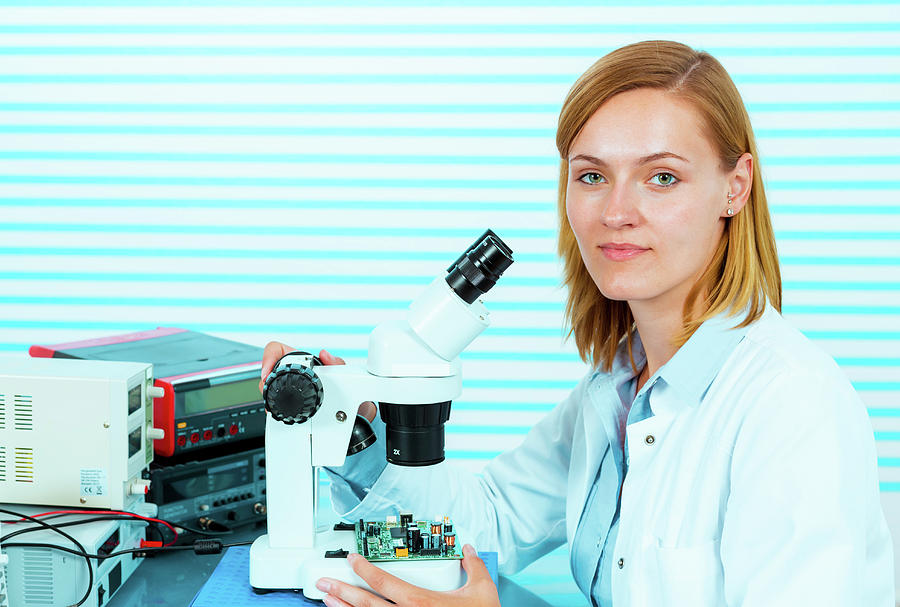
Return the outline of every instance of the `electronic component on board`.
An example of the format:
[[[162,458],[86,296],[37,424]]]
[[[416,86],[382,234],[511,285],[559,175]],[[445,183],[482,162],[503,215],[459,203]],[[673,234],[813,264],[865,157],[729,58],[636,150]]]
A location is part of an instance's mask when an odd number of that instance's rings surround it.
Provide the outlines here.
[[[370,561],[377,562],[403,560],[429,560],[462,559],[462,555],[456,542],[455,532],[433,532],[431,530],[453,525],[448,517],[431,521],[413,521],[413,515],[404,512],[398,521],[396,516],[386,517],[385,521],[365,521],[361,518],[355,525],[357,551]]]
[[[449,532],[444,532],[444,544],[448,549],[452,549],[455,545],[455,533]]]

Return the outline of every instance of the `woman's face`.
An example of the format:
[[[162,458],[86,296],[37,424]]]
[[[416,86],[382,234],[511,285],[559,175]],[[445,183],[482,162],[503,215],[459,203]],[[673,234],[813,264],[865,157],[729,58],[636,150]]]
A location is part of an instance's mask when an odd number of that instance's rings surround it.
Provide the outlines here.
[[[604,103],[587,122],[570,149],[566,209],[586,267],[602,294],[609,299],[629,301],[633,307],[641,302],[680,307],[710,259],[723,233],[729,191],[742,188],[742,181],[723,170],[716,152],[705,136],[701,118],[691,104],[664,91],[644,88],[617,94]],[[752,171],[751,159],[746,154],[735,169],[737,173],[742,166]],[[748,192],[732,192],[742,199],[732,205],[737,213]]]

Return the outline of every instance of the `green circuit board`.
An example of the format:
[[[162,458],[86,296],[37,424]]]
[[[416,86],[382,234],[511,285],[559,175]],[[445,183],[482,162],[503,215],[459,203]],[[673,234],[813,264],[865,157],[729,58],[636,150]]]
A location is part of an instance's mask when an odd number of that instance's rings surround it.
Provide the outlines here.
[[[435,560],[462,559],[461,544],[456,542],[452,522],[447,516],[434,520],[414,520],[411,514],[403,513],[399,517],[391,516],[382,521],[365,521],[361,519],[355,523],[357,552],[370,561],[375,562],[414,560]]]

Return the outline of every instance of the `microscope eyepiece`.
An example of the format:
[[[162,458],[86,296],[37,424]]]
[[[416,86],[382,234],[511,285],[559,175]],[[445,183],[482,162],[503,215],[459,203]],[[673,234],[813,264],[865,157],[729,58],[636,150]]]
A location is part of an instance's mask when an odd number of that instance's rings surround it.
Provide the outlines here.
[[[443,284],[439,277],[410,306],[406,322],[417,342],[429,349],[429,356],[439,357],[447,366],[442,366],[432,375],[427,370],[416,370],[423,377],[445,377],[450,369],[450,364],[474,338],[486,328],[488,312],[484,306],[475,302],[493,287],[513,261],[513,251],[489,228],[458,258],[449,266]],[[379,402],[379,410],[386,426],[386,456],[391,464],[406,466],[426,466],[444,461],[445,432],[444,427],[450,415],[450,401],[440,402],[428,401],[418,402]],[[390,365],[380,366],[381,358],[390,360],[392,354],[388,346],[391,342],[380,337],[369,345],[370,373],[375,367],[380,375],[390,377],[398,375]],[[377,343],[381,349],[373,354],[372,343]],[[413,352],[421,352],[417,344]]]
[[[502,274],[513,262],[512,251],[492,230],[488,229],[452,264],[447,269],[446,282],[462,300],[470,304],[493,287]]]

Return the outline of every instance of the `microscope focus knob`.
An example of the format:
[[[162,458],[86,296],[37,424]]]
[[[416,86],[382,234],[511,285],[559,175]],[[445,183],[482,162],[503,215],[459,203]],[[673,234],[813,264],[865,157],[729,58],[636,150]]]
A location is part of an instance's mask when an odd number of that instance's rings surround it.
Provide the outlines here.
[[[303,423],[313,416],[322,404],[323,398],[323,388],[320,380],[312,368],[299,364],[278,365],[267,378],[264,385],[263,395],[266,409],[274,418],[287,424]]]

